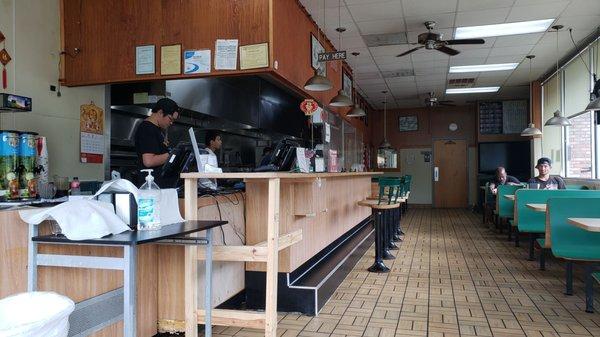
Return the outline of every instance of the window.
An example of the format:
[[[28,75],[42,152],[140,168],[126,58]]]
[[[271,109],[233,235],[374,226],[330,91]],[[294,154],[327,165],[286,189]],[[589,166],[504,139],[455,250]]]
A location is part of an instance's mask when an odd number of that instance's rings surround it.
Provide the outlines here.
[[[592,166],[593,160],[593,153],[594,147],[592,141],[593,136],[592,127],[592,120],[593,114],[588,112],[577,116],[568,118],[572,124],[567,130],[567,165],[566,176],[573,178],[595,178]]]

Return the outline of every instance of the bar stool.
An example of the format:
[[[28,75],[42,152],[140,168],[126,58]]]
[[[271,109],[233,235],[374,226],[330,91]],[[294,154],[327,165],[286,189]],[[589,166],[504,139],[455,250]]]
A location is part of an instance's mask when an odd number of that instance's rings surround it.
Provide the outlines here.
[[[358,202],[358,206],[370,207],[372,211],[372,215],[374,219],[375,231],[375,261],[373,265],[367,269],[370,272],[381,273],[385,273],[391,270],[384,264],[383,260],[393,259],[395,258],[388,250],[388,225],[385,219],[389,217],[389,213],[392,212],[400,207],[400,203],[392,203],[388,204],[384,203],[380,203],[376,200],[365,200]]]
[[[401,229],[401,219],[403,207],[402,206],[406,199],[402,196],[404,192],[404,183],[403,181],[404,177],[399,178],[397,177],[386,177],[380,178],[379,182],[380,192],[378,197],[368,197],[367,200],[376,200],[380,203],[385,202],[389,204],[394,203],[399,203],[400,207],[389,212],[384,212],[384,222],[390,226],[387,228],[388,233],[385,238],[388,238],[388,249],[394,250],[399,248],[393,243],[402,241],[400,236],[405,234]],[[386,194],[384,188],[388,189]]]

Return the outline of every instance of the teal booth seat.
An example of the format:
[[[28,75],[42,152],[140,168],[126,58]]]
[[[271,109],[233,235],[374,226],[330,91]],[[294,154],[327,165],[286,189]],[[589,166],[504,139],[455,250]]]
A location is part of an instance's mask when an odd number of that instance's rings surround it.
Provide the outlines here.
[[[566,189],[571,190],[589,190],[589,187],[581,184],[566,184]]]
[[[584,190],[542,190],[520,189],[515,192],[515,208],[514,223],[520,233],[529,233],[529,259],[534,260],[534,241],[536,237],[545,233],[546,223],[546,217],[545,213],[535,211],[525,206],[532,203],[545,204],[549,198],[600,198],[600,191]],[[545,246],[543,239],[539,241],[541,247]]]
[[[523,185],[499,185],[496,198],[496,207],[498,215],[501,221],[506,221],[508,234],[508,240],[511,240],[513,222],[511,221],[514,217],[514,201],[508,199],[503,196],[506,195],[514,195],[516,191],[523,188]]]
[[[554,256],[568,260],[568,262],[585,262],[586,312],[593,312],[593,277],[594,271],[600,262],[600,232],[591,232],[580,228],[568,223],[568,218],[600,218],[600,198],[552,198],[547,201],[550,227],[550,232],[551,249]],[[569,293],[569,287],[572,287],[572,266],[568,265],[567,274],[567,293]]]

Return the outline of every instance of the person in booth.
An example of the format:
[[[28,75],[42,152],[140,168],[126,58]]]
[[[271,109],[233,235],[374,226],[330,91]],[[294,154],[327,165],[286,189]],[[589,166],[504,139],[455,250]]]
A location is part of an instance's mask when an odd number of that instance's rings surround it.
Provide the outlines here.
[[[566,186],[562,177],[558,176],[551,176],[550,171],[552,167],[552,163],[550,159],[546,157],[541,157],[543,158],[538,159],[536,167],[535,167],[538,171],[538,176],[532,178],[528,181],[530,188],[537,189],[566,189]]]
[[[168,98],[162,98],[153,106],[151,115],[144,120],[137,128],[135,135],[135,145],[137,156],[137,164],[138,170],[145,169],[155,169],[154,176],[158,175],[156,171],[159,168],[168,160],[169,156],[168,141],[165,136],[165,132],[179,116],[179,108],[176,102]],[[138,179],[138,186],[144,182]],[[156,182],[160,187],[160,182]]]
[[[513,176],[508,175],[504,167],[497,167],[494,179],[489,183],[490,192],[494,195],[497,195],[498,186],[503,185],[516,185],[521,184],[519,180]]]

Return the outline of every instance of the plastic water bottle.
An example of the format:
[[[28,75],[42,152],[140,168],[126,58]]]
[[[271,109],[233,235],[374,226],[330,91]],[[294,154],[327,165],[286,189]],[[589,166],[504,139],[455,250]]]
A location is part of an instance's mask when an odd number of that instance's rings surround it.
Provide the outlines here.
[[[154,183],[154,178],[152,175],[152,169],[145,169],[141,172],[147,172],[146,181],[141,187],[139,191],[138,202],[138,230],[156,230],[161,228],[159,204],[160,200],[160,189],[156,183]]]

